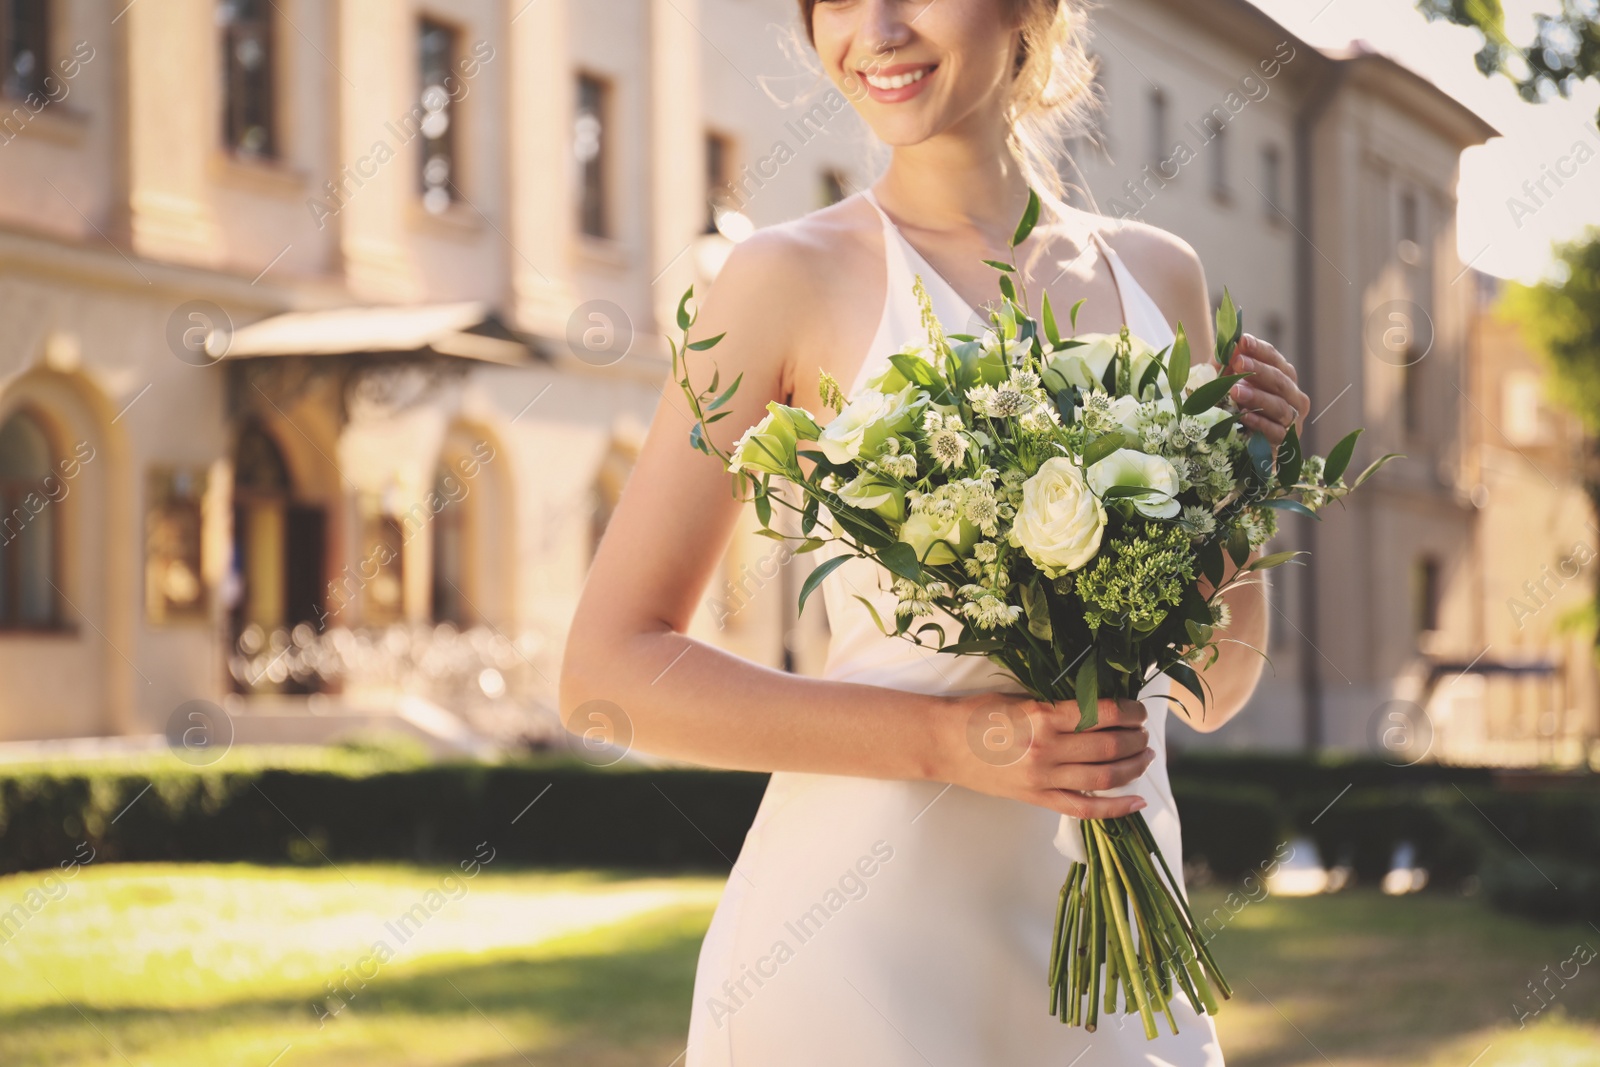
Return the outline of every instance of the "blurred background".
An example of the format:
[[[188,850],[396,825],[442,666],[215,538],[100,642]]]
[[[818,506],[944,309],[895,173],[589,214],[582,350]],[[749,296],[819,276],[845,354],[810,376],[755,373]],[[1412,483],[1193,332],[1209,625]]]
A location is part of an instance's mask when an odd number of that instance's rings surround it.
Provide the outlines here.
[[[760,797],[765,777],[670,766],[632,749],[627,709],[594,701],[562,723],[555,696],[566,623],[669,374],[665,336],[684,288],[706,288],[737,241],[861,190],[888,161],[810,53],[788,0],[0,0],[0,1014],[0,1063],[672,1064],[681,1055],[698,940]],[[1311,550],[1309,563],[1273,572],[1270,666],[1247,710],[1215,734],[1170,727],[1189,881],[1239,993],[1219,1021],[1230,1062],[1245,1064],[1600,1064],[1600,699],[1594,559],[1600,552],[1600,29],[1594,0],[1454,4],[1439,0],[1117,0],[1092,16],[1100,110],[1059,159],[1075,204],[1171,229],[1199,251],[1216,302],[1225,284],[1257,332],[1293,359],[1314,405],[1305,435],[1313,452],[1364,425],[1355,461],[1406,454],[1321,523],[1286,520],[1277,548]],[[753,515],[706,593],[692,633],[775,668],[818,671],[829,634],[820,598],[794,611],[809,558],[755,535]]]

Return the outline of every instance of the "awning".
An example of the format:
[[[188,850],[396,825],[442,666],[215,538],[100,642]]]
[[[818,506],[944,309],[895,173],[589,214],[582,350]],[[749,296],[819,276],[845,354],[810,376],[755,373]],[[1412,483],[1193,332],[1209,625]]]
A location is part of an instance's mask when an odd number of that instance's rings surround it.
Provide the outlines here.
[[[516,336],[480,301],[445,304],[401,306],[371,306],[284,313],[235,329],[222,358],[228,360],[281,356],[326,356],[372,354],[439,355],[513,366],[526,366],[538,358],[528,344]]]

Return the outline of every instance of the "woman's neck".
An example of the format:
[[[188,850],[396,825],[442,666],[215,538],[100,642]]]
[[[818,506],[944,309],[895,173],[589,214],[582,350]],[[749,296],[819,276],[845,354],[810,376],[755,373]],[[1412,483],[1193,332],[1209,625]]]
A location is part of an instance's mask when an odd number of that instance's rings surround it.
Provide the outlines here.
[[[1028,185],[999,124],[983,123],[971,135],[951,130],[915,145],[895,148],[889,166],[875,186],[887,208],[910,226],[931,231],[978,230],[994,243],[1006,243],[1027,203]]]

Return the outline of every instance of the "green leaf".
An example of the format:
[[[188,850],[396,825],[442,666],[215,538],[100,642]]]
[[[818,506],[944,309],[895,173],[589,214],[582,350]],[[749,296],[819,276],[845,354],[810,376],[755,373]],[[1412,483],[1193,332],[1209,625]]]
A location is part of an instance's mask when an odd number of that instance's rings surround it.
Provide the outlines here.
[[[926,622],[917,629],[916,634],[919,638],[924,631],[932,630],[938,635],[939,646],[943,646],[947,640],[947,636],[944,629],[940,624],[932,622]]]
[[[758,519],[763,527],[769,526],[771,518],[771,504],[767,485],[763,483],[756,491],[754,495],[754,504]]]
[[[1041,318],[1044,335],[1052,349],[1059,347],[1062,343],[1048,293],[1044,292],[1041,299]]]
[[[923,570],[912,545],[901,541],[896,542],[880,550],[877,555],[878,561],[893,573],[900,577],[921,584],[924,580]]]
[[[1125,432],[1118,430],[1104,434],[1097,438],[1085,448],[1083,455],[1083,464],[1085,468],[1102,459],[1128,444],[1128,436]]]
[[[1183,403],[1182,410],[1185,415],[1197,415],[1213,408],[1227,393],[1232,386],[1247,376],[1240,374],[1225,374],[1218,377],[1196,388]]]
[[[885,625],[875,607],[867,598],[856,593],[853,597],[865,605],[878,629],[887,636],[892,637],[897,636],[896,632]]]
[[[679,329],[685,331],[692,325],[693,319],[688,310],[687,304],[694,294],[692,284],[684,293],[677,308],[676,319]]]
[[[908,380],[931,390],[944,388],[933,367],[923,359],[903,353],[892,353],[889,357],[891,364]]]
[[[1264,487],[1271,484],[1274,449],[1269,439],[1260,433],[1249,434],[1246,444],[1246,452],[1250,462],[1253,477],[1256,483]]]
[[[1049,613],[1048,597],[1036,575],[1033,580],[1021,586],[1021,598],[1030,633],[1041,640],[1048,642],[1052,640],[1053,633]]]
[[[1069,316],[1072,329],[1075,335],[1076,329],[1076,321],[1081,306],[1086,302],[1087,298],[1081,298],[1074,303],[1070,310]]]
[[[1017,270],[1012,264],[1002,261],[984,259],[982,262],[998,270],[1009,273]]]
[[[812,537],[804,540],[795,550],[795,554],[805,554],[816,550],[826,543],[824,539]]]
[[[1162,365],[1159,359],[1153,359],[1146,367],[1142,373],[1134,393],[1135,397],[1142,397],[1146,388],[1154,384],[1162,369]]]
[[[1147,486],[1125,485],[1114,485],[1108,487],[1101,496],[1102,500],[1116,499],[1153,493],[1163,496],[1167,495],[1160,490]]]
[[[1205,688],[1198,675],[1187,663],[1179,661],[1167,667],[1165,672],[1177,682],[1194,694],[1201,702],[1203,716],[1206,704]]]
[[[1227,550],[1236,567],[1243,567],[1251,550],[1246,529],[1241,525],[1233,528],[1229,533],[1226,544]]]
[[[1271,569],[1291,561],[1296,557],[1305,553],[1301,551],[1284,551],[1265,555],[1246,565],[1242,565],[1241,570],[1245,572],[1253,572]]]
[[[1359,487],[1379,469],[1389,461],[1398,458],[1405,458],[1403,454],[1387,453],[1371,463],[1357,477],[1351,484],[1352,489]]]
[[[702,351],[712,348],[726,336],[726,331],[713,337],[690,343],[686,346],[691,350]]]
[[[1328,453],[1324,466],[1324,482],[1331,485],[1337,481],[1349,464],[1357,439],[1363,430],[1358,428],[1339,440]]]
[[[1218,585],[1222,581],[1225,567],[1223,556],[1222,543],[1218,540],[1211,540],[1204,543],[1197,551],[1197,557],[1200,563],[1203,576],[1214,586]]]
[[[1016,301],[1016,290],[1011,278],[1007,275],[1002,275],[999,279],[998,286],[1005,297],[1009,300]]]
[[[1010,243],[1010,247],[1015,248],[1025,241],[1036,225],[1040,214],[1040,201],[1036,192],[1030,188],[1028,202]]]
[[[1263,501],[1261,506],[1287,511],[1292,513],[1305,515],[1320,521],[1320,516],[1300,502],[1290,498],[1277,498]]]
[[[709,450],[704,437],[703,425],[697,422],[692,428],[689,437],[690,446],[694,449],[709,453]]]
[[[1225,286],[1223,299],[1220,304],[1215,317],[1216,329],[1217,361],[1219,366],[1225,367],[1242,333],[1242,317],[1232,299],[1231,294]]]
[[[819,500],[813,496],[806,504],[802,512],[801,531],[802,535],[809,535],[818,522],[819,512]]]
[[[806,601],[812,592],[821,585],[822,581],[835,570],[854,557],[849,554],[843,554],[827,560],[812,570],[802,585],[799,595],[797,611],[803,610]]]
[[[1091,649],[1085,656],[1076,676],[1075,687],[1075,694],[1080,710],[1080,720],[1074,730],[1080,732],[1094,727],[1098,721],[1098,663],[1095,651]]]
[[[1278,484],[1287,490],[1298,482],[1303,460],[1303,452],[1295,425],[1291,424],[1288,428],[1284,439],[1277,450]]]
[[[715,411],[733,396],[742,379],[742,371],[730,385],[707,406],[705,410],[709,412]],[[715,383],[711,388],[715,390]]]
[[[1208,430],[1207,439],[1208,443],[1215,443],[1223,439],[1240,421],[1239,415],[1235,413],[1220,420]]]
[[[1190,366],[1190,347],[1182,323],[1178,322],[1176,336],[1168,359],[1167,374],[1169,393],[1174,398],[1179,397],[1188,377]]]

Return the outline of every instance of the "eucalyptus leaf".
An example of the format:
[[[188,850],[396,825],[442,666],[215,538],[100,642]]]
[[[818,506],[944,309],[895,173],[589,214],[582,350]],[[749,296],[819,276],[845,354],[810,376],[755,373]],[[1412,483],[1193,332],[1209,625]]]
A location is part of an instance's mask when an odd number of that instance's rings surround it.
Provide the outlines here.
[[[1041,204],[1037,193],[1030,187],[1027,205],[1010,242],[1010,247],[1015,248],[1024,242],[1036,225],[1039,217]]]
[[[688,309],[688,303],[694,294],[692,284],[682,295],[676,313],[676,321],[679,329],[685,331],[692,325],[693,319]]]
[[[1324,482],[1330,485],[1337,481],[1349,464],[1357,439],[1363,431],[1358,428],[1339,440],[1328,453],[1324,465]]]
[[[1079,732],[1093,728],[1098,722],[1098,662],[1096,652],[1092,649],[1085,655],[1077,673],[1075,683],[1075,695],[1080,711],[1080,720],[1074,731]]]
[[[827,560],[812,570],[803,583],[799,594],[797,611],[802,610],[811,593],[818,588],[827,576],[854,557],[848,554],[843,554]]]

